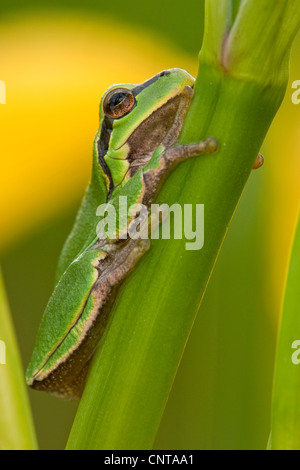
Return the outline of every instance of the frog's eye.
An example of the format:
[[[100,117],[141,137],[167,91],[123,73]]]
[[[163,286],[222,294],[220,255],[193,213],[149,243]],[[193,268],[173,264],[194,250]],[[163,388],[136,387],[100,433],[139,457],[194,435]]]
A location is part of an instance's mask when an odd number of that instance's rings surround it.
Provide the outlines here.
[[[129,113],[136,103],[134,95],[129,89],[123,88],[119,88],[113,90],[108,93],[104,100],[103,106],[104,112],[108,117],[116,119],[120,118],[124,116]]]

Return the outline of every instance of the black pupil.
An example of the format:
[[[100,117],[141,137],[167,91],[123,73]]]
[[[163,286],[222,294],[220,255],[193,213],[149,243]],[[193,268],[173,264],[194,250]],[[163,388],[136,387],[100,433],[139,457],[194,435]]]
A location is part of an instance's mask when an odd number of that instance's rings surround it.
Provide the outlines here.
[[[126,97],[127,93],[121,92],[117,92],[119,93],[116,93],[110,98],[109,103],[110,108],[112,109],[119,105],[124,99]]]

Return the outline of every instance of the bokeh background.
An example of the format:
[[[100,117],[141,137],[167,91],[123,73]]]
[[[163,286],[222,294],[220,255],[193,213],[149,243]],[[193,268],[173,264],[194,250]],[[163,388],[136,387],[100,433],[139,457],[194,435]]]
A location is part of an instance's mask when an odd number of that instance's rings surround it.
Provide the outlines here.
[[[36,0],[0,0],[0,79],[5,81],[7,89],[6,105],[0,105],[0,180],[1,206],[0,255],[2,268],[24,367],[28,363],[39,321],[52,290],[56,263],[63,243],[71,227],[90,174],[93,137],[98,125],[98,105],[101,95],[110,84],[121,82],[140,83],[164,68],[181,67],[196,75],[198,54],[203,34],[203,0],[152,0],[146,3],[135,0],[107,2],[103,0],[46,0],[42,3]],[[300,78],[300,40],[298,36],[292,53],[290,82],[284,102],[271,128],[263,148],[265,166],[251,175],[226,239],[184,354],[155,443],[155,449],[262,449],[266,447],[270,426],[270,412],[273,366],[277,331],[289,253],[300,199],[300,107],[292,104],[292,82]],[[29,390],[40,447],[44,449],[63,449],[78,405],[42,393]]]

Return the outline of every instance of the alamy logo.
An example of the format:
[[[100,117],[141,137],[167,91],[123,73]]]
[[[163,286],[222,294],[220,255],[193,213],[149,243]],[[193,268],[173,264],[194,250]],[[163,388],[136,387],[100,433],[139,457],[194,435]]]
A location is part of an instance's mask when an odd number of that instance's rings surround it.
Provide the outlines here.
[[[6,85],[4,81],[0,80],[0,104],[6,104]]]
[[[292,354],[291,359],[293,364],[295,365],[299,365],[300,363],[300,341],[298,340],[296,340],[292,343],[291,348],[297,350]]]
[[[136,204],[128,206],[127,196],[120,196],[118,200],[118,204],[113,204],[109,203],[98,206],[96,215],[102,217],[96,228],[97,236],[101,241],[107,239],[114,240],[123,240],[128,238],[135,239],[139,238],[144,239],[172,239],[170,238],[190,240],[185,244],[185,250],[200,250],[204,244],[204,204],[198,204],[194,205],[190,204],[173,204],[171,207],[166,204],[152,204],[149,208],[142,204]],[[173,218],[173,224],[170,223]]]
[[[293,104],[298,105],[300,104],[300,80],[295,80],[292,85],[292,88],[297,90],[292,94],[292,100]]]
[[[4,365],[5,363],[6,365],[6,346],[4,341],[0,340],[0,364]]]

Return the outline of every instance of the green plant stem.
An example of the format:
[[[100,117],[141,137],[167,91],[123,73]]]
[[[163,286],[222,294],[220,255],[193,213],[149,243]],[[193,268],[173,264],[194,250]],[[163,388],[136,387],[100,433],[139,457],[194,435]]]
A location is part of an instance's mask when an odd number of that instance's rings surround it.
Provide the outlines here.
[[[0,364],[0,449],[5,450],[32,450],[37,448],[37,444],[33,424],[26,387],[25,386],[23,369],[21,363],[12,323],[10,317],[9,309],[4,289],[1,271],[0,273],[0,339],[5,345],[5,364]]]
[[[186,240],[161,240],[152,242],[152,249],[140,262],[119,293],[110,321],[92,364],[86,388],[69,438],[68,449],[148,449],[152,446],[177,368],[225,234],[257,154],[283,97],[287,85],[289,46],[285,45],[284,54],[279,46],[270,65],[271,69],[279,64],[285,69],[270,79],[270,70],[257,64],[264,61],[269,53],[269,47],[275,37],[286,34],[293,38],[300,23],[300,9],[298,4],[298,24],[288,29],[289,18],[281,15],[281,22],[274,21],[264,48],[260,48],[258,56],[254,54],[251,41],[247,43],[249,31],[259,39],[264,34],[263,21],[255,22],[255,15],[260,14],[266,23],[278,16],[278,8],[282,8],[282,2],[278,2],[270,9],[265,0],[243,1],[234,21],[232,3],[228,0],[206,1],[206,30],[200,58],[194,98],[186,118],[180,142],[193,142],[212,135],[219,140],[219,152],[215,155],[198,158],[180,165],[169,177],[158,198],[160,203],[205,204],[205,244],[201,251],[185,251]],[[242,67],[235,53],[240,54],[240,41],[229,33],[242,35],[243,53],[253,58]],[[244,26],[241,33],[238,27],[242,21]],[[216,22],[214,11],[219,11]]]
[[[272,418],[271,437],[268,448],[274,450],[300,450],[300,398],[299,394],[300,380],[300,366],[299,362],[300,334],[299,312],[300,300],[300,219],[299,216],[297,231],[296,230],[290,262],[280,327],[274,378],[273,396],[272,405]]]

